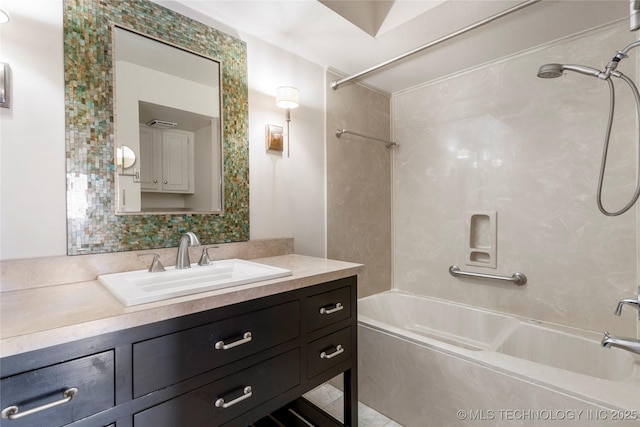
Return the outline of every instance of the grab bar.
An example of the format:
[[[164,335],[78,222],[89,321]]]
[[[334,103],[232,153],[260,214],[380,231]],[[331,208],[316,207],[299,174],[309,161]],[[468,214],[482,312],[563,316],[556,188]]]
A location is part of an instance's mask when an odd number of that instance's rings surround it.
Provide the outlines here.
[[[376,141],[385,143],[386,148],[390,149],[399,145],[395,142],[377,138],[344,129],[336,129],[335,133],[336,137],[340,138],[342,134],[349,134]]]
[[[469,276],[474,277],[491,279],[511,282],[519,286],[525,285],[527,282],[527,278],[524,273],[516,272],[510,277],[494,275],[461,271],[457,265],[453,265],[449,267],[449,272],[453,277],[462,276]]]

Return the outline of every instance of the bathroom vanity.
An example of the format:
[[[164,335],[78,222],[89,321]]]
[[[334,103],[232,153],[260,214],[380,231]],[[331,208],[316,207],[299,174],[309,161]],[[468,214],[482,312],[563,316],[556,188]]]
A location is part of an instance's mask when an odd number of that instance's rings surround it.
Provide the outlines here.
[[[56,328],[56,308],[51,306],[52,326],[23,326],[33,329],[32,338],[42,337],[44,342],[28,344],[24,336],[11,336],[3,330],[1,370],[1,426],[149,427],[270,425],[264,417],[277,418],[285,425],[304,425],[300,416],[317,425],[342,425],[299,396],[343,372],[345,425],[357,425],[357,330],[356,293],[358,265],[293,255],[274,257],[275,265],[288,265],[295,272],[289,277],[133,307],[123,307],[94,282],[70,285],[69,291],[84,285],[88,288],[77,301],[70,295],[71,304],[82,304],[82,298],[104,299],[104,307],[90,321],[85,307],[75,306],[81,321]],[[6,310],[15,310],[16,321],[29,313],[18,313],[15,299],[28,298],[34,301],[45,297],[46,288],[6,293],[3,299],[3,321],[9,319]],[[47,303],[35,302],[33,309],[46,309]],[[42,294],[38,297],[23,295],[29,292]],[[50,303],[55,304],[57,297],[53,293]],[[39,313],[34,317],[45,319],[46,315]],[[7,325],[9,330],[22,326]]]

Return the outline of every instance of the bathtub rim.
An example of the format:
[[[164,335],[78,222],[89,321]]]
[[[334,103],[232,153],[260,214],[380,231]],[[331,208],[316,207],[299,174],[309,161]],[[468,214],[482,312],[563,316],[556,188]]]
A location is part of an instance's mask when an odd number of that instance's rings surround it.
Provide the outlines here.
[[[609,410],[633,410],[640,411],[640,357],[631,354],[633,361],[633,372],[629,378],[617,381],[599,378],[550,366],[490,350],[470,350],[409,331],[362,315],[358,309],[358,325],[421,346],[479,365],[502,374],[508,375],[538,386],[543,387]],[[597,332],[577,328],[500,312],[437,298],[414,294],[396,290],[391,290],[358,299],[383,298],[387,295],[415,298],[456,305],[475,310],[512,317],[524,324],[531,324],[563,333],[588,339],[592,339]],[[618,349],[603,349],[603,351],[625,351]],[[575,335],[568,331],[576,331]]]

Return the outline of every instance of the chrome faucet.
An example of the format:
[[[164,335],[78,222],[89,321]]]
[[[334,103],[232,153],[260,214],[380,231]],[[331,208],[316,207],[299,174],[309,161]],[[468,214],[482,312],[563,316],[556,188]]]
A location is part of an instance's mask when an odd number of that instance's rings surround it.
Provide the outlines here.
[[[200,242],[195,234],[191,232],[186,232],[181,238],[177,254],[175,266],[176,269],[185,269],[191,267],[190,262],[188,247],[191,246],[197,247],[200,246]]]
[[[633,339],[629,338],[622,338],[611,336],[608,332],[604,332],[604,335],[601,344],[604,347],[608,348],[615,347],[619,348],[635,353],[640,354],[640,340]]]
[[[635,299],[631,298],[632,299],[624,299],[619,301],[616,309],[614,314],[617,316],[621,315],[623,305],[629,305],[635,308],[639,311],[639,317],[640,315],[640,303],[639,299]]]

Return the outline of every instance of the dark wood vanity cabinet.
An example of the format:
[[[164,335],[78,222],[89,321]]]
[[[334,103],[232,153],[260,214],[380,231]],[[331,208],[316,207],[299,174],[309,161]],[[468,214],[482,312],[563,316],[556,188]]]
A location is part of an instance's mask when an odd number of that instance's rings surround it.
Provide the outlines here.
[[[357,426],[357,357],[356,280],[355,276],[198,313],[5,358],[0,361],[0,398],[2,411],[0,427],[55,427],[69,425],[76,427],[177,427],[270,425],[263,420],[281,417],[281,425],[299,425],[301,416],[311,425],[327,426],[342,425],[299,396],[343,372],[344,378],[344,425]]]

